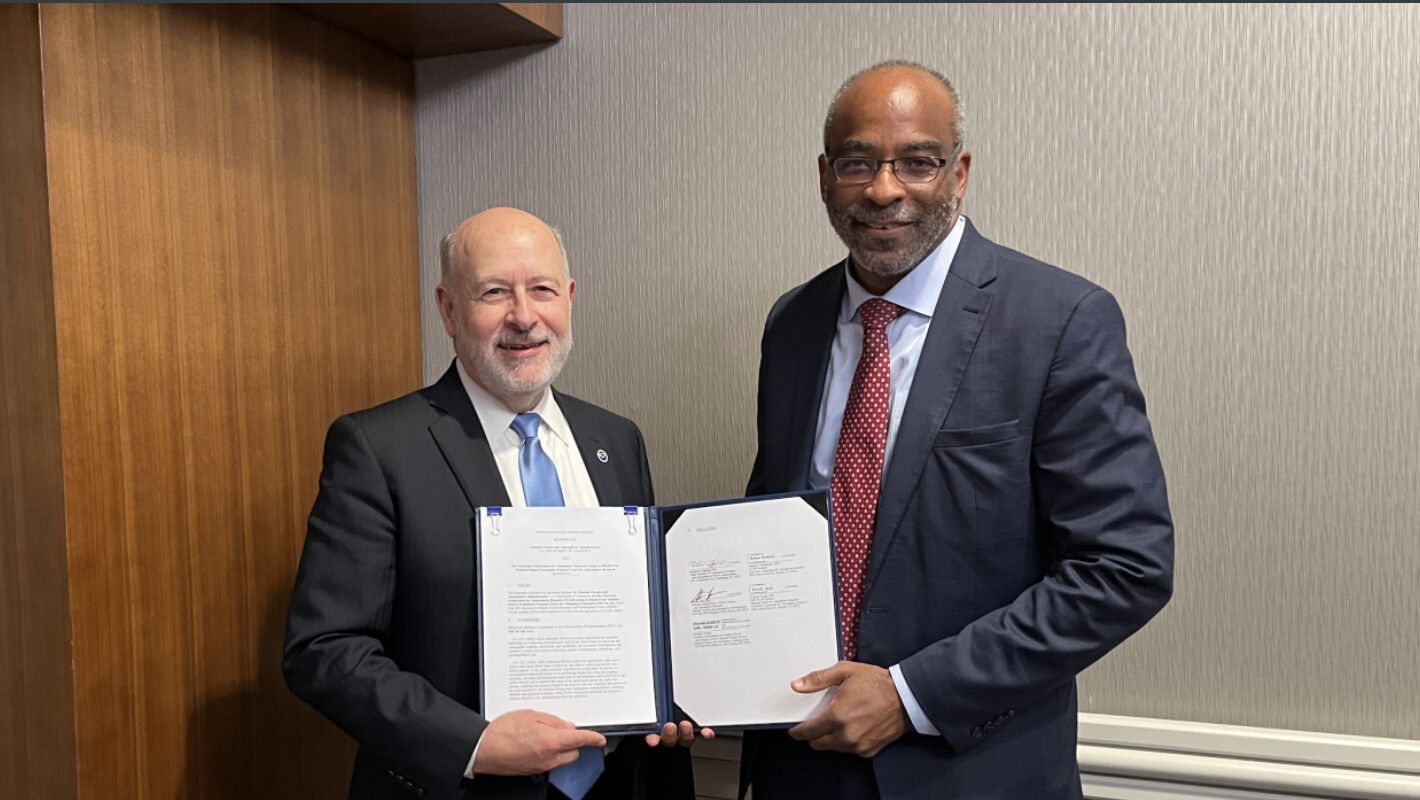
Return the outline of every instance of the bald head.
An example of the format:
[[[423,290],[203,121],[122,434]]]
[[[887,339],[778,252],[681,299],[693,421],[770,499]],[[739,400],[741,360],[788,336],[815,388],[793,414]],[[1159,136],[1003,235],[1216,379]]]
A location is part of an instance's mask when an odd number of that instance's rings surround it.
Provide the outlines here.
[[[468,218],[443,239],[440,246],[441,280],[446,285],[466,274],[481,253],[486,254],[524,251],[531,254],[553,246],[562,264],[563,278],[570,275],[565,248],[558,231],[530,213],[512,207],[494,207]]]
[[[840,110],[847,101],[856,105],[866,98],[886,98],[894,90],[910,87],[921,93],[921,99],[925,102],[938,105],[944,110],[949,109],[951,129],[953,133],[952,151],[965,148],[965,119],[959,94],[951,82],[942,73],[915,62],[900,60],[893,60],[879,63],[862,70],[847,79],[836,92],[830,105],[824,124],[824,147],[827,154],[832,152],[832,132],[841,121]]]

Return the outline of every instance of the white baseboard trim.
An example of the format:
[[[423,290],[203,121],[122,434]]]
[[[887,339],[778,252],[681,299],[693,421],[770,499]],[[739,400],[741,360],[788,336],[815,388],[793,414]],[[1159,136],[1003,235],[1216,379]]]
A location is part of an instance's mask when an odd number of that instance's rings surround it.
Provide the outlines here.
[[[1285,798],[1344,798],[1348,800],[1420,800],[1420,741],[1411,741],[1081,713],[1079,758],[1086,797],[1095,800],[1281,800]]]

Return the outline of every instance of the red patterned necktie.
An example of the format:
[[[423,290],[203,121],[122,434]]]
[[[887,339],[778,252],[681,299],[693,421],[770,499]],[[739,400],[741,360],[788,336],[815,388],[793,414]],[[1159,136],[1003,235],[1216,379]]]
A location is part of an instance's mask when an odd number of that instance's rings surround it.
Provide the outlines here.
[[[857,652],[857,631],[864,574],[872,542],[883,469],[890,414],[890,355],[886,328],[901,310],[898,306],[879,298],[872,298],[861,304],[858,311],[863,326],[863,348],[854,375],[844,412],[831,482],[841,614],[845,659],[855,660]]]

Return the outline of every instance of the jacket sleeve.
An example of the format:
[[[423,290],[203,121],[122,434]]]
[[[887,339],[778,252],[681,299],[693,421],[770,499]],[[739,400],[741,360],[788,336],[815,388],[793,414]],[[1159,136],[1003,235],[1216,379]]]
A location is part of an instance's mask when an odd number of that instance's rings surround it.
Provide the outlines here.
[[[932,644],[900,662],[902,672],[928,717],[958,753],[970,748],[1019,709],[1070,679],[1139,629],[1165,605],[1172,592],[1173,532],[1162,470],[1127,347],[1123,316],[1111,295],[1098,289],[1081,298],[1062,329],[1051,363],[1035,425],[1030,467],[1039,525],[1054,558],[1048,573],[1009,604],[974,621],[955,635]]]
[[[334,422],[327,436],[319,493],[309,518],[307,535],[288,615],[282,670],[290,689],[360,743],[362,749],[384,765],[395,781],[437,796],[456,795],[471,754],[488,722],[475,712],[438,691],[423,676],[402,670],[386,653],[395,594],[397,529],[393,499],[380,464],[356,418],[346,416]]]
[[[635,427],[636,446],[640,464],[641,488],[644,495],[646,506],[655,506],[654,490],[645,441],[639,427]]]

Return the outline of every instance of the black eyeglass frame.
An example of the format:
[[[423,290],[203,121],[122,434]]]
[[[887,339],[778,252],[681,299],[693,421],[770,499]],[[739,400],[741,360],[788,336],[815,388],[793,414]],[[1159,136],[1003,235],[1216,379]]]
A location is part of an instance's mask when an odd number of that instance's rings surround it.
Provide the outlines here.
[[[826,159],[837,182],[846,185],[864,185],[872,183],[880,172],[884,164],[890,165],[895,179],[904,184],[918,185],[931,183],[938,179],[946,166],[957,161],[962,150],[958,146],[949,158],[919,155],[898,157],[893,159],[875,159],[862,156],[842,156]],[[926,160],[935,162],[937,168],[931,177],[919,180],[907,180],[898,172],[898,161]],[[846,180],[838,173],[838,162],[847,160],[860,161],[873,164],[872,174],[864,180]]]

